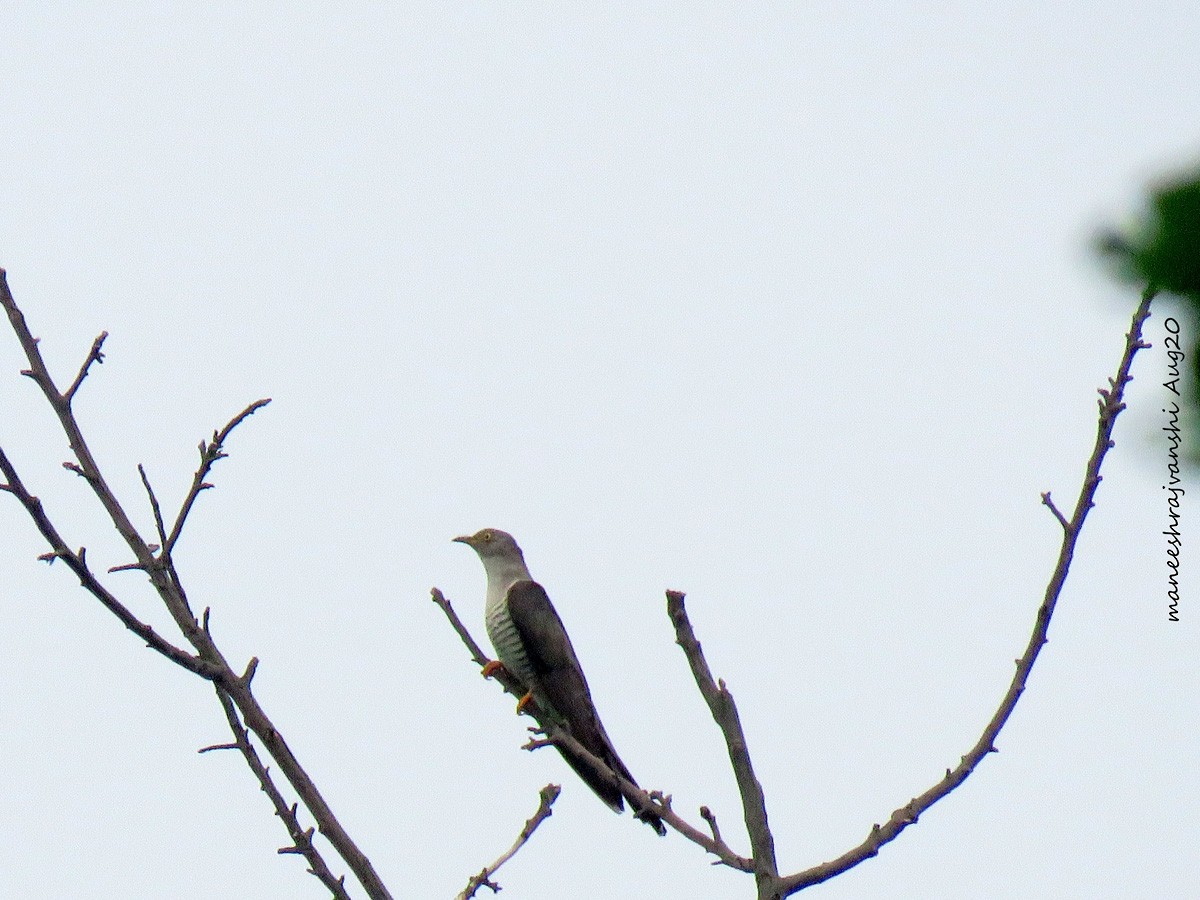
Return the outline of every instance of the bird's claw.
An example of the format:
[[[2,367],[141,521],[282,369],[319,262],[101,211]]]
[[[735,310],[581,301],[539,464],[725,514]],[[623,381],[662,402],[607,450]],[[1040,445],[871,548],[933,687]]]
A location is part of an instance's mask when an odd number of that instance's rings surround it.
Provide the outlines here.
[[[490,660],[482,667],[481,674],[484,678],[490,678],[494,676],[496,672],[503,670],[506,671],[504,664],[499,660]]]

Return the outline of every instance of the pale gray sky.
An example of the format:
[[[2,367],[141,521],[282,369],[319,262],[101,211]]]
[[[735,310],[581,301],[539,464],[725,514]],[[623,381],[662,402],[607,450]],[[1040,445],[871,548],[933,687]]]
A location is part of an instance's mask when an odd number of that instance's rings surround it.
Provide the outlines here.
[[[2,16],[0,263],[57,373],[69,380],[99,330],[113,334],[77,405],[100,458],[141,524],[150,525],[134,465],[142,461],[169,506],[183,496],[201,438],[260,395],[276,399],[237,433],[176,554],[194,604],[213,608],[213,632],[231,659],[262,658],[255,684],[262,701],[397,897],[449,897],[510,843],[548,780],[565,784],[554,817],[501,875],[506,897],[750,897],[750,879],[712,866],[696,847],[610,814],[551,752],[521,753],[525,725],[496,686],[482,682],[427,593],[440,585],[482,639],[482,568],[452,537],[488,525],[513,531],[567,623],[614,743],[643,785],[671,792],[680,810],[710,804],[734,846],[746,848],[725,753],[664,616],[663,589],[682,588],[713,668],[734,690],[768,800],[782,866],[791,872],[839,855],[961,757],[993,712],[1027,639],[1059,543],[1039,491],[1072,504],[1095,432],[1095,390],[1115,368],[1134,297],[1106,279],[1085,250],[1092,229],[1133,209],[1146,178],[1200,155],[1200,13],[1192,3],[984,4],[906,4],[326,4],[9,4]],[[1167,623],[1161,308],[1156,311],[1105,477],[1045,651],[995,757],[877,858],[810,893],[821,898],[1183,897],[1196,890],[1199,603],[1190,501],[1185,513],[1184,622]],[[212,690],[143,648],[58,568],[33,562],[44,547],[12,498],[0,497],[1,872],[11,897],[324,897],[298,858],[274,855],[286,837],[238,756],[194,753],[227,737]],[[71,542],[103,568],[128,561],[80,481],[60,468],[65,448],[8,332],[0,336],[0,440]],[[105,579],[160,628],[168,623],[137,574]]]

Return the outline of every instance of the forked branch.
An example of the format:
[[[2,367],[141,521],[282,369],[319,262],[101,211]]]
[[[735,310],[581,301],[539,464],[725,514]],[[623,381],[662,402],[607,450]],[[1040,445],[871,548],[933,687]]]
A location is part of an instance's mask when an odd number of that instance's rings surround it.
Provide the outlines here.
[[[187,652],[156,634],[103,587],[87,565],[84,550],[72,551],[51,523],[39,500],[27,490],[14,466],[0,448],[0,467],[6,480],[0,488],[16,497],[52,549],[41,558],[63,560],[96,598],[153,649],[184,668],[214,683],[236,738],[233,743],[259,778],[262,766],[245,732],[252,732],[265,747],[329,841],[373,900],[390,900],[391,895],[365,855],[358,849],[251,691],[255,660],[239,676],[212,640],[206,612],[202,623],[194,617],[170,555],[199,493],[211,485],[205,480],[213,464],[224,456],[224,443],[234,428],[269,401],[263,399],[251,404],[214,435],[211,443],[200,443],[201,463],[169,535],[157,499],[143,468],[141,473],[155,519],[159,543],[150,544],[141,536],[99,469],[72,410],[72,402],[93,364],[102,362],[104,334],[97,338],[69,389],[60,393],[41,355],[38,344],[10,293],[4,271],[0,268],[0,301],[30,364],[24,373],[38,384],[55,413],[77,461],[64,464],[85,479],[134,556],[134,562],[113,569],[144,571],[194,654]],[[291,815],[281,814],[293,843],[284,851],[300,853],[309,860],[312,872],[339,898],[345,896],[340,879],[335,879],[311,845],[312,831],[300,831],[293,808]],[[271,796],[278,813],[282,797]]]

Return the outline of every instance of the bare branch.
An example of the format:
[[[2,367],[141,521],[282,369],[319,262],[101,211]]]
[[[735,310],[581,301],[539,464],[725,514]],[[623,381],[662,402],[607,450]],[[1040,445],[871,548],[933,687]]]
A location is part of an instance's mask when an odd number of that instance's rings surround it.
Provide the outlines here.
[[[1046,491],[1041,494],[1041,498],[1044,505],[1048,507],[1065,531],[1069,530],[1071,526],[1069,522],[1053,502],[1050,491]]]
[[[104,357],[101,349],[108,336],[108,331],[102,331],[100,335],[96,338],[87,357],[83,363],[74,381],[63,397],[69,407],[88,373],[92,364],[102,364]]]
[[[200,492],[214,486],[204,481],[215,462],[228,456],[223,450],[224,444],[232,431],[248,417],[271,402],[269,397],[254,402],[235,416],[222,430],[214,433],[212,442],[207,444],[202,440],[199,446],[201,463],[193,478],[193,483],[183,503],[169,536],[164,536],[165,553],[169,556],[178,541],[187,518]]]
[[[24,373],[39,385],[55,413],[78,463],[68,465],[87,480],[115,528],[133,552],[135,563],[118,569],[137,567],[145,572],[178,628],[197,652],[195,658],[165,641],[137,619],[97,582],[80,555],[73,554],[59,537],[36,499],[27,493],[7,459],[3,460],[8,492],[16,494],[52,548],[54,558],[62,558],[80,578],[83,585],[132,630],[144,638],[150,646],[183,667],[213,682],[227,699],[234,703],[244,723],[263,743],[319,825],[321,831],[345,861],[372,900],[388,900],[392,897],[366,856],[356,846],[250,690],[249,678],[238,677],[208,634],[193,615],[176,573],[154,554],[158,548],[142,538],[101,473],[72,412],[68,397],[58,391],[22,314],[9,291],[4,271],[0,268],[0,301],[31,365]],[[201,445],[201,468],[162,553],[168,558],[196,495],[209,485],[202,480],[215,461],[225,455],[220,448],[232,429],[269,400],[259,400],[233,419],[223,430],[214,434],[213,446]]]
[[[391,900],[391,895],[369,860],[347,833],[312,779],[291,750],[280,731],[276,728],[251,692],[250,683],[234,673],[222,658],[224,669],[218,686],[235,704],[245,725],[259,740],[278,764],[320,828],[321,833],[335,848],[372,900]]]
[[[165,547],[167,543],[164,524],[159,503],[151,485],[143,465],[139,463],[137,467],[140,477],[149,499],[154,517],[157,531],[161,542],[161,546]]]
[[[779,898],[832,878],[875,855],[883,845],[893,840],[931,806],[951,792],[969,777],[983,758],[996,750],[995,742],[1025,689],[1028,678],[1042,647],[1046,644],[1049,625],[1070,567],[1077,541],[1101,480],[1100,469],[1108,451],[1114,445],[1112,434],[1117,416],[1124,408],[1123,393],[1131,378],[1130,371],[1136,352],[1149,346],[1141,337],[1142,327],[1149,315],[1154,289],[1147,289],[1133,317],[1116,377],[1109,380],[1110,390],[1101,389],[1097,434],[1072,517],[1065,524],[1059,555],[1037,614],[1032,634],[1022,657],[1017,660],[1015,674],[998,708],[977,742],[953,769],[947,769],[943,778],[926,791],[895,811],[886,823],[874,826],[864,842],[836,859],[779,880]],[[1047,492],[1042,499],[1055,513]]]
[[[40,352],[38,339],[33,336],[7,285],[6,274],[0,268],[0,305],[4,306],[14,331],[30,364],[30,368],[24,372],[38,384],[57,417],[77,462],[63,464],[87,480],[118,532],[133,552],[136,560],[154,579],[152,554],[104,479],[72,412],[69,398],[58,390]],[[167,604],[181,629],[188,635],[185,611]],[[84,363],[84,372],[90,363]],[[155,586],[163,593],[158,582]]]
[[[236,743],[222,743],[220,744],[210,745],[200,748],[197,752],[200,754],[221,750],[239,750],[242,748]]]
[[[684,593],[676,591],[667,591],[667,611],[675,630],[677,642],[685,654],[697,685],[725,739],[727,750],[742,801],[744,818],[751,845],[755,877],[758,882],[770,882],[778,876],[773,837],[769,827],[763,790],[755,775],[734,699],[723,681],[715,682],[686,612]]]
[[[254,678],[260,660],[256,657],[252,657],[249,661],[240,680],[248,686]]]
[[[344,878],[335,878],[312,841],[313,828],[302,829],[297,816],[297,806],[288,804],[273,781],[268,770],[257,754],[241,721],[233,700],[218,686],[216,692],[235,740],[234,744],[216,745],[201,749],[201,753],[217,749],[236,749],[240,751],[274,808],[276,814],[284,823],[293,841],[293,845],[278,852],[302,854],[309,864],[309,871],[321,881],[336,900],[351,900],[344,887]]]
[[[6,272],[0,267],[0,306],[3,306],[13,329],[26,353],[31,365],[30,369],[22,370],[21,374],[29,377],[45,389],[47,382],[53,390],[53,384],[37,349],[38,339],[32,336],[22,313],[16,304],[7,284]]]
[[[42,555],[39,559],[60,559],[76,574],[84,588],[95,597],[129,629],[145,641],[147,646],[179,665],[207,680],[218,678],[218,668],[204,659],[190,654],[161,637],[150,626],[139,619],[101,584],[87,566],[85,553],[82,549],[77,553],[71,551],[50,521],[39,499],[29,493],[4,451],[0,447],[0,467],[7,481],[6,490],[17,498],[52,549],[51,553]]]
[[[472,876],[464,890],[457,896],[457,900],[469,900],[474,897],[480,887],[487,887],[495,893],[500,890],[500,886],[491,881],[491,876],[513,857],[530,838],[539,825],[552,815],[552,806],[560,793],[560,785],[548,784],[539,791],[539,805],[533,816],[527,820],[512,847],[492,863],[484,868],[476,875]]]
[[[701,806],[699,812],[700,816],[709,824],[710,829],[714,841],[718,843],[723,843],[718,824],[715,816],[707,806]]]

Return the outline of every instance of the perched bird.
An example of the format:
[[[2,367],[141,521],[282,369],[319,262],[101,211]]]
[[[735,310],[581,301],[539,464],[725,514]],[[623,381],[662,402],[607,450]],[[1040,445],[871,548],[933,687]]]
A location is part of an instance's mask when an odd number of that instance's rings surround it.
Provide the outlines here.
[[[617,754],[598,716],[583,672],[564,627],[545,590],[532,579],[521,550],[511,535],[496,529],[482,529],[474,535],[453,538],[473,548],[482,560],[487,579],[485,618],[488,635],[503,666],[524,684],[529,692],[518,705],[519,712],[533,699],[541,716],[566,729],[588,751],[633,784],[637,783]],[[564,759],[589,787],[613,810],[620,813],[624,807],[622,793],[584,758],[565,747],[556,745]],[[637,815],[662,835],[666,832],[659,817],[648,812]]]

